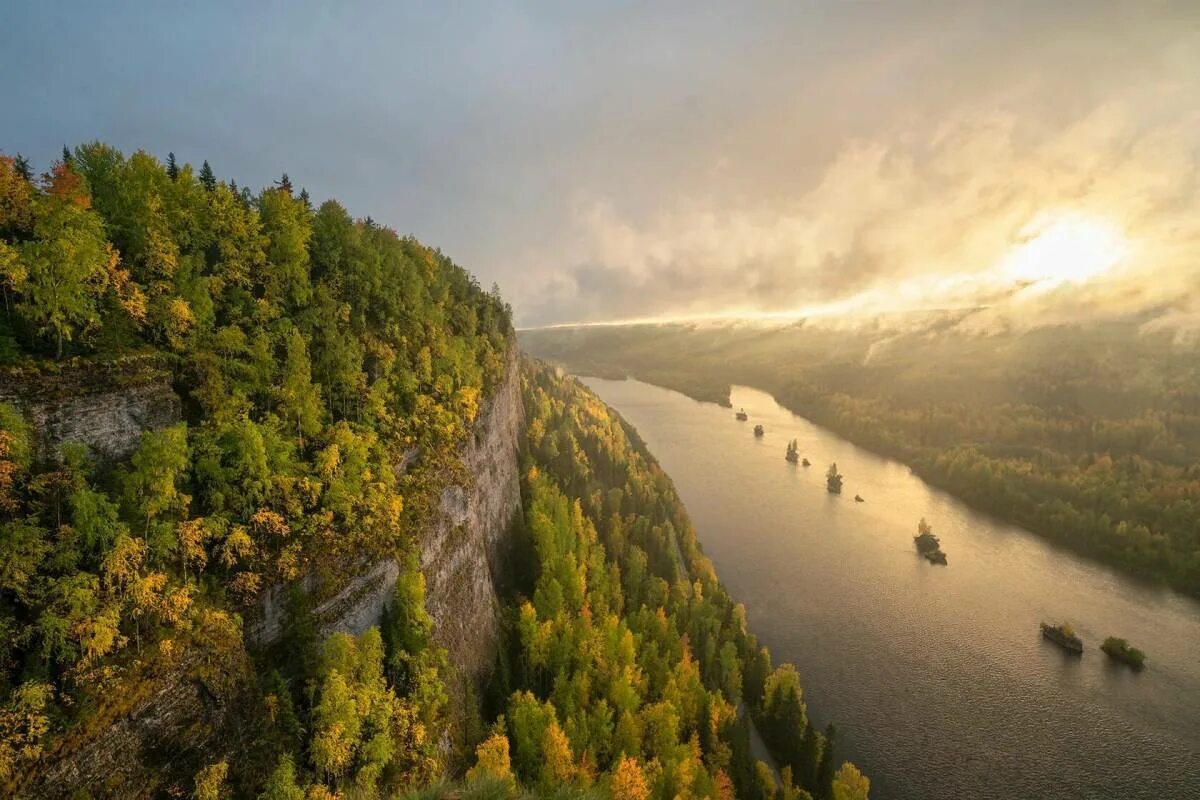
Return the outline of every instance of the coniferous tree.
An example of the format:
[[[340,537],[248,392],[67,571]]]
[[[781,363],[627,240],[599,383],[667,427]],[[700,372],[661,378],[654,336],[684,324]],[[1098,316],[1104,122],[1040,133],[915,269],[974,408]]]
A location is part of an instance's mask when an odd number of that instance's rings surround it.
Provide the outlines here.
[[[18,152],[14,160],[14,168],[17,174],[21,176],[26,182],[31,182],[33,177],[33,172],[31,164],[27,158]]]
[[[208,161],[204,159],[199,175],[199,181],[204,188],[209,191],[215,190],[216,186],[216,179],[212,169]]]
[[[279,180],[275,182],[276,186],[290,195],[292,193],[293,187],[288,175],[285,171]]]
[[[179,174],[179,170],[175,155],[173,152],[169,152],[168,156],[166,169],[168,178],[173,182],[177,181]]]
[[[74,157],[68,147],[64,143],[62,150],[62,162],[65,167],[69,168],[73,167]]]
[[[830,465],[827,474],[827,490],[831,493],[840,494],[843,487],[844,476],[839,473],[836,461]]]

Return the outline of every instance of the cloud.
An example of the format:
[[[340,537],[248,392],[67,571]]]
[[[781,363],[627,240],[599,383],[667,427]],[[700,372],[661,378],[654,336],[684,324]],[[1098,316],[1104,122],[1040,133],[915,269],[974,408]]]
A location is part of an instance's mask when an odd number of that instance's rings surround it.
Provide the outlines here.
[[[575,204],[567,243],[552,258],[558,265],[550,292],[519,297],[530,317],[543,322],[721,314],[770,315],[874,312],[985,306],[962,323],[982,329],[1158,310],[1161,325],[1194,325],[1200,274],[1200,196],[1197,191],[1199,126],[1196,115],[1176,114],[1169,122],[1162,119],[1163,104],[1195,109],[1194,97],[1175,94],[1154,98],[1154,105],[1110,102],[1052,129],[1037,128],[1015,113],[964,111],[936,121],[911,120],[878,137],[849,140],[816,181],[784,201],[758,206],[683,198],[647,218],[622,214],[610,198],[591,198]],[[1114,265],[1083,282],[1038,280],[1037,275],[1015,274],[1006,261],[1045,219],[1082,218],[1118,232],[1122,253]]]

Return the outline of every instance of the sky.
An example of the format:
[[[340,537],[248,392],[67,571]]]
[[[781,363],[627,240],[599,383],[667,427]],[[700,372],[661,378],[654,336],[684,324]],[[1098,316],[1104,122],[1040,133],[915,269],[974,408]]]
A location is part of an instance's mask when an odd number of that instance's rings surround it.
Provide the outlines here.
[[[969,324],[986,329],[1132,314],[1186,337],[1200,333],[1200,2],[898,0],[755,3],[440,3],[290,2],[66,3],[7,0],[0,12],[0,151],[24,154],[43,170],[63,146],[100,138],[128,153],[139,149],[197,164],[206,158],[220,177],[258,188],[285,172],[317,200],[333,196],[350,209],[440,248],[487,285],[496,282],[515,307],[518,325],[734,316],[767,319],[970,307]]]

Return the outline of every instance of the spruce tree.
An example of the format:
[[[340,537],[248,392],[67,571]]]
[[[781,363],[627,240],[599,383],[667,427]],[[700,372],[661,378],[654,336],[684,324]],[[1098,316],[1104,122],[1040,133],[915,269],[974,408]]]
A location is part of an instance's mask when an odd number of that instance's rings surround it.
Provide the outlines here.
[[[216,187],[216,180],[212,169],[207,160],[204,160],[199,175],[199,181],[204,188],[209,191],[213,191]]]
[[[173,183],[178,180],[179,171],[175,155],[173,152],[169,152],[168,155],[166,170],[169,178]]]
[[[14,160],[14,170],[23,178],[28,182],[32,181],[33,172],[32,167],[28,159],[18,152]]]

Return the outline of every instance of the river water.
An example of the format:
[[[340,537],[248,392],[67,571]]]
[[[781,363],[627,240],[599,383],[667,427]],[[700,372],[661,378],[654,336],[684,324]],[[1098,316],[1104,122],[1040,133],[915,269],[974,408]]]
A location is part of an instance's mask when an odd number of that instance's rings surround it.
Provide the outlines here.
[[[637,428],[680,492],[704,547],[733,596],[745,604],[751,626],[776,659],[798,665],[814,723],[836,722],[840,755],[857,763],[872,780],[872,798],[1200,798],[1200,604],[1166,590],[1148,587],[1049,544],[1022,529],[980,514],[916,477],[903,465],[863,450],[779,406],[763,391],[734,386],[730,401],[750,414],[749,422],[736,422],[733,411],[640,382],[588,379],[584,381]],[[1142,674],[1110,662],[1098,647],[1108,635],[1123,636],[1148,653]],[[1070,656],[1040,636],[1041,620],[1069,620],[1086,644],[1083,658]],[[921,516],[931,523],[950,562],[943,568],[917,556],[912,538]],[[846,478],[842,496],[827,494],[823,474],[833,460]],[[783,450],[793,437],[812,467],[787,464]],[[752,437],[754,423],[765,425],[765,437]]]

